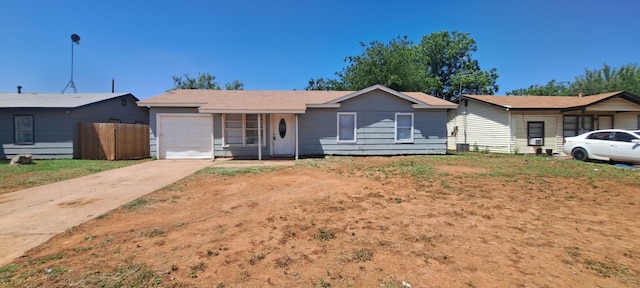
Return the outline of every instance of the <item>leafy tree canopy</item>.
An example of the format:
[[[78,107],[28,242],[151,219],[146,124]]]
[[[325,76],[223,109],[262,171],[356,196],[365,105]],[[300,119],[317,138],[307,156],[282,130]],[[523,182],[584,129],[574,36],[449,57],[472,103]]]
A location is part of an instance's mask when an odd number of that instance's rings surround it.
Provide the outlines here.
[[[569,82],[558,82],[555,80],[551,80],[545,85],[532,85],[527,88],[517,89],[507,92],[507,95],[525,95],[548,96],[565,96],[574,95],[570,87],[571,83]]]
[[[424,36],[419,44],[415,44],[406,36],[393,39],[387,43],[373,41],[368,44],[360,43],[363,49],[361,55],[349,56],[344,59],[349,65],[342,70],[336,73],[339,79],[311,79],[305,90],[359,90],[373,85],[380,84],[398,91],[419,91],[449,100],[455,99],[461,93],[486,94],[493,94],[499,90],[495,80],[499,77],[495,68],[485,71],[481,70],[478,61],[473,59],[472,55],[477,49],[475,40],[469,37],[468,33],[442,31]]]
[[[172,76],[174,83],[172,90],[181,89],[192,89],[215,90],[222,90],[222,88],[214,75],[206,73],[199,73],[197,77],[193,78],[186,73],[181,76]],[[225,84],[225,90],[244,90],[244,83],[237,80],[234,80]]]
[[[633,64],[628,64],[618,68],[613,68],[606,64],[604,64],[603,68],[594,70],[585,69],[585,74],[575,77],[575,82],[558,82],[552,80],[543,86],[539,85],[532,85],[528,88],[521,89],[517,89],[507,92],[507,95],[540,95],[557,96],[578,95],[581,90],[586,95],[591,95],[617,91],[626,91],[640,96],[640,66]]]
[[[572,91],[583,91],[585,95],[590,95],[618,91],[626,91],[640,96],[640,66],[633,64],[628,64],[618,68],[612,68],[605,63],[602,69],[594,70],[585,69],[585,74],[575,78],[575,82],[571,84]]]
[[[333,79],[329,79],[320,78],[316,79],[310,79],[308,82],[308,86],[304,89],[307,90],[332,90],[336,91],[345,90],[349,90],[344,86],[342,82],[338,82],[340,81]]]

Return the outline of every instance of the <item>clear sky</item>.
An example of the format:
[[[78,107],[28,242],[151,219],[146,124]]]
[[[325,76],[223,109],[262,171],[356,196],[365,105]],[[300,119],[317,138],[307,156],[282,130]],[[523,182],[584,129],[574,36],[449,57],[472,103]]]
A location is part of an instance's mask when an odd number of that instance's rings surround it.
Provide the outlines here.
[[[71,78],[71,33],[81,36],[80,44],[74,47],[74,82],[78,92],[111,92],[111,79],[115,78],[116,92],[130,92],[142,99],[162,93],[171,88],[173,75],[208,73],[215,75],[221,85],[235,79],[243,81],[247,90],[302,90],[310,78],[335,78],[334,73],[346,67],[345,57],[362,53],[360,42],[380,41],[385,43],[397,36],[407,36],[416,43],[425,35],[443,30],[467,32],[477,41],[478,50],[474,55],[483,70],[497,67],[499,91],[497,95],[534,84],[546,84],[548,80],[571,81],[587,69],[599,69],[606,63],[614,67],[640,63],[640,0],[454,0],[450,1],[304,0],[234,0],[230,1],[200,0],[114,0],[104,1],[82,0],[29,0],[4,1],[0,5],[0,92],[15,92],[18,85],[24,86],[23,92],[61,92]]]

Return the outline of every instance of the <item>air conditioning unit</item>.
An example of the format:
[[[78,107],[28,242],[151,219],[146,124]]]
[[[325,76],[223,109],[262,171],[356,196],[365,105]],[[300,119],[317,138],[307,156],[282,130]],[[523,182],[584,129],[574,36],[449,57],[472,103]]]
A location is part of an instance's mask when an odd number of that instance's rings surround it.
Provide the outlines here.
[[[543,139],[541,138],[531,138],[529,141],[529,145],[536,146],[542,146],[543,144]]]

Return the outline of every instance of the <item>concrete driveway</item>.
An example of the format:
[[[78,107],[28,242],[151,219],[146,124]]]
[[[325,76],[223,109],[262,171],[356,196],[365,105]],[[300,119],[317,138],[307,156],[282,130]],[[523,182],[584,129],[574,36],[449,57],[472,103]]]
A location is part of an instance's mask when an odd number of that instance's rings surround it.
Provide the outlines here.
[[[42,186],[0,195],[0,265],[5,265],[14,259],[23,255],[26,251],[43,243],[55,235],[110,211],[138,198],[175,182],[199,170],[218,163],[208,160],[163,160],[147,162]]]

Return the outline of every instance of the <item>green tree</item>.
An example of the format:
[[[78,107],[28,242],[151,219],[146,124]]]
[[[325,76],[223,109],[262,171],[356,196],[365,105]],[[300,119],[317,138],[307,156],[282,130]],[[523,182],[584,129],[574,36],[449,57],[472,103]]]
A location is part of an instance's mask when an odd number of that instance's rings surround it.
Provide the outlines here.
[[[626,91],[640,96],[640,66],[633,64],[628,64],[618,68],[613,68],[606,64],[604,64],[603,68],[594,70],[585,69],[585,75],[576,76],[574,82],[558,82],[554,80],[549,81],[546,85],[532,85],[527,88],[517,89],[507,92],[507,95],[535,95],[558,96],[578,95],[581,91],[585,95],[591,95],[617,91]]]
[[[364,50],[360,55],[346,57],[344,60],[350,64],[337,74],[340,78],[346,88],[350,90],[359,90],[376,84],[380,84],[395,90],[402,91],[424,91],[427,87],[427,83],[425,83],[425,71],[421,70],[419,55],[415,45],[406,36],[393,39],[387,45],[381,42],[375,41],[368,44],[360,43]]]
[[[414,44],[407,36],[394,38],[386,44],[378,41],[373,41],[368,44],[360,43],[363,49],[361,54],[344,58],[348,65],[341,71],[336,73],[339,80],[311,79],[306,90],[359,90],[373,85],[380,84],[398,91],[419,91],[449,100],[456,98],[460,93],[487,94],[494,94],[498,89],[496,82],[498,75],[495,68],[485,71],[480,69],[478,61],[473,59],[472,55],[477,49],[476,42],[465,33],[443,31],[424,36],[419,44]]]
[[[174,87],[170,90],[183,89],[193,89],[216,90],[220,90],[222,89],[220,85],[215,76],[208,73],[199,73],[197,77],[193,78],[186,73],[181,76],[172,76],[174,83]],[[225,90],[244,90],[244,83],[237,80],[233,80],[233,81],[225,84]]]
[[[486,71],[481,70],[478,61],[473,59],[473,53],[477,51],[477,46],[475,40],[470,37],[468,33],[442,31],[424,36],[421,41],[418,47],[423,68],[426,72],[428,87],[424,92],[444,99],[451,100],[459,96],[460,93],[477,94],[493,94],[498,91],[499,87],[496,83],[498,76],[496,67]]]
[[[328,90],[332,90],[336,91],[343,90],[349,90],[344,87],[343,83],[338,81],[339,80],[331,79],[318,78],[316,79],[310,79],[306,88],[305,86],[305,90],[322,90],[320,91]]]
[[[234,80],[225,84],[225,90],[244,90],[244,83],[243,83],[238,80]]]
[[[532,85],[527,88],[521,89],[516,89],[505,93],[508,95],[524,95],[547,96],[563,96],[576,95],[570,87],[571,83],[567,81],[565,82],[558,82],[555,80],[551,80],[545,85]]]
[[[633,64],[628,64],[618,68],[613,68],[606,64],[605,63],[602,69],[594,70],[585,69],[585,74],[575,78],[575,82],[571,83],[571,89],[575,91],[582,91],[586,95],[590,95],[618,91],[626,91],[640,96],[640,66]]]

